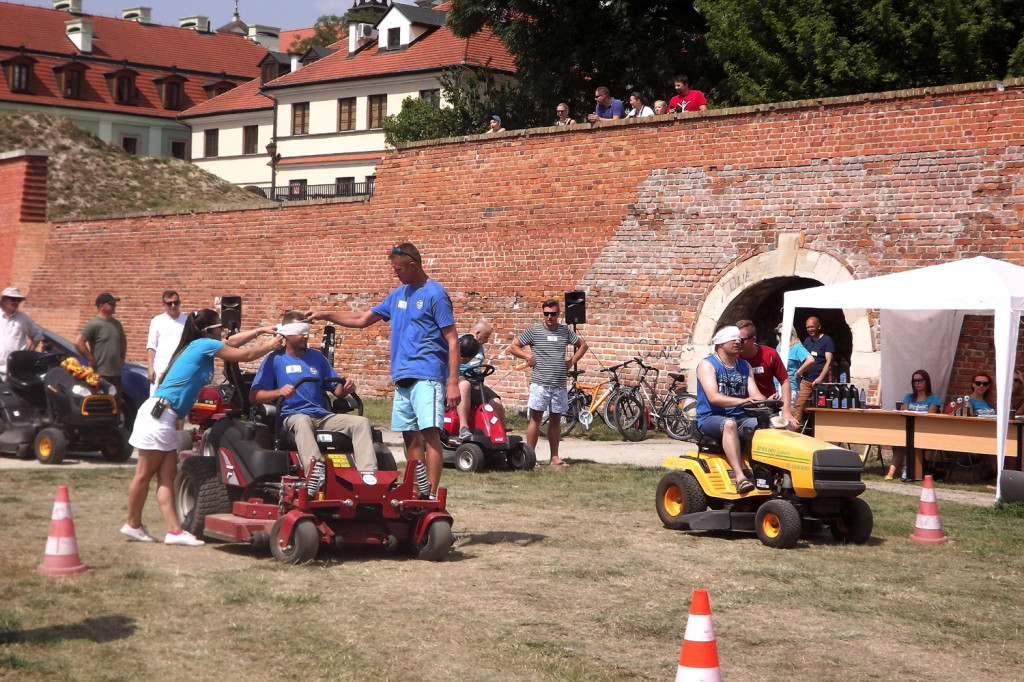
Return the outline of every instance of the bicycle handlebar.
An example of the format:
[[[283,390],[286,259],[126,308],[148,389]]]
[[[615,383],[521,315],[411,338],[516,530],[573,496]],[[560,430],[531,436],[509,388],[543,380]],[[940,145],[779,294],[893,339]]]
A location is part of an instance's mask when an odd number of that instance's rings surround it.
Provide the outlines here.
[[[628,361],[609,367],[600,369],[601,372],[605,372],[614,373],[620,369],[629,365],[629,364],[633,364],[634,360],[628,360]]]

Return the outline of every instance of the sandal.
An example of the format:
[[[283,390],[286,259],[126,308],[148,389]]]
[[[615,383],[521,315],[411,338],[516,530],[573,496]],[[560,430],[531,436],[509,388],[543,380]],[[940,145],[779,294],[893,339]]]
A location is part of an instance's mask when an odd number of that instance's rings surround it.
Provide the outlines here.
[[[755,486],[749,479],[744,479],[736,484],[736,488],[737,494],[745,494],[754,490]]]

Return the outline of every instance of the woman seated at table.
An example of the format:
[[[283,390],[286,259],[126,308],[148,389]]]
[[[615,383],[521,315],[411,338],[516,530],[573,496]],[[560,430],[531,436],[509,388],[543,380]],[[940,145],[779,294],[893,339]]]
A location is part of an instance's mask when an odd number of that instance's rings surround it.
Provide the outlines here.
[[[994,417],[996,413],[995,409],[989,405],[987,401],[988,395],[991,389],[992,379],[990,375],[985,372],[977,372],[972,380],[971,393],[967,399],[973,415],[983,417]]]
[[[933,394],[930,376],[927,371],[921,369],[912,373],[911,386],[912,390],[904,397],[900,410],[923,413],[939,413],[941,405],[941,401],[937,395]],[[885,480],[892,481],[897,471],[901,471],[905,457],[905,447],[893,447],[893,459]]]

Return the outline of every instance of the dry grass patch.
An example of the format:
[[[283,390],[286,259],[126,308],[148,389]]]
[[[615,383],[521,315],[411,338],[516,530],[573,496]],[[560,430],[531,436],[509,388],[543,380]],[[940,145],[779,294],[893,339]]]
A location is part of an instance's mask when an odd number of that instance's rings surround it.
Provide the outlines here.
[[[927,547],[905,541],[915,522],[917,499],[869,493],[877,530],[867,546],[838,546],[827,533],[806,538],[790,551],[770,550],[748,535],[674,532],[661,528],[652,501],[661,470],[581,463],[566,470],[539,469],[530,473],[444,474],[457,540],[448,561],[432,564],[362,547],[324,553],[309,566],[281,567],[264,551],[216,543],[197,549],[128,543],[119,534],[130,472],[122,470],[76,471],[68,467],[8,472],[0,483],[0,543],[0,677],[14,679],[133,679],[662,680],[673,678],[693,588],[708,588],[724,678],[735,680],[1024,680],[1024,656],[1018,643],[1024,620],[1019,598],[1024,563],[1019,551],[1024,534],[1019,516],[950,504],[939,507],[951,544]],[[41,561],[57,482],[69,485],[80,552],[90,572],[69,578],[39,577],[33,569]],[[161,526],[152,498],[144,518],[159,538]]]

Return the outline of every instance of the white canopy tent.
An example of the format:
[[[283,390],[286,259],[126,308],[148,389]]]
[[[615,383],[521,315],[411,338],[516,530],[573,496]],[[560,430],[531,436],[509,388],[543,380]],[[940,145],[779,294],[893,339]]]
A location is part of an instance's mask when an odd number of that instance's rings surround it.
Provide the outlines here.
[[[992,315],[994,319],[995,377],[997,394],[996,417],[999,472],[1003,470],[1010,409],[1010,398],[1021,313],[1024,308],[1024,268],[991,258],[978,257],[871,278],[784,293],[783,329],[793,329],[795,308],[840,309],[878,309],[882,311],[881,326],[884,348],[882,354],[882,405],[892,405],[909,391],[909,378],[916,369],[927,369],[933,378],[933,389],[944,399],[964,314]],[[782,334],[782,358],[788,357],[789,334]],[[997,478],[997,499],[1001,497],[1001,479]]]

